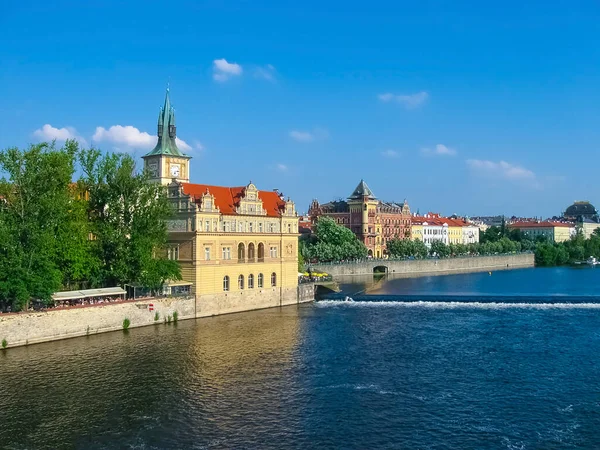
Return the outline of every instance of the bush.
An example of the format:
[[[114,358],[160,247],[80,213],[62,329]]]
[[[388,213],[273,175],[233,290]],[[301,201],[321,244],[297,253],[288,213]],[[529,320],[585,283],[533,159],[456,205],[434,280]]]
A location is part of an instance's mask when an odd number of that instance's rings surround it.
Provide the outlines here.
[[[178,320],[178,313],[179,312],[175,311],[173,313],[173,321],[176,323]]]
[[[158,312],[156,312],[154,318],[154,320],[155,322],[159,320],[159,316],[160,317]]]
[[[128,330],[128,329],[130,325],[130,320],[127,318],[126,317],[123,321],[123,330]]]
[[[1,345],[2,343],[2,348],[4,349],[6,348],[8,344],[6,339],[3,339]]]

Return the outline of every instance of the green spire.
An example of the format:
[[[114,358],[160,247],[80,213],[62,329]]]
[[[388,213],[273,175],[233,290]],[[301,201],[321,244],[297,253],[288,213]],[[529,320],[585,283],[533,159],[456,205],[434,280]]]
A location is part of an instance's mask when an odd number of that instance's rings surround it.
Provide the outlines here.
[[[161,155],[167,155],[183,157],[189,157],[179,150],[176,143],[176,134],[175,113],[170,103],[169,89],[167,87],[164,105],[162,109],[160,110],[158,120],[158,128],[157,133],[158,137],[158,141],[154,149],[144,156]]]

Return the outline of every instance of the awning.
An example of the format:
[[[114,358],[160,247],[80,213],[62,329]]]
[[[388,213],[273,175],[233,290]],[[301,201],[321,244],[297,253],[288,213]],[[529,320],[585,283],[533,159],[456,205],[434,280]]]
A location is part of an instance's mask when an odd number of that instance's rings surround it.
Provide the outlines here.
[[[56,301],[63,301],[75,299],[88,298],[106,296],[125,295],[126,291],[119,287],[108,287],[110,288],[89,289],[85,290],[69,291],[64,291],[53,294],[52,298]]]
[[[194,283],[191,282],[183,281],[177,281],[173,282],[170,282],[165,285],[169,287],[184,286],[190,286]]]

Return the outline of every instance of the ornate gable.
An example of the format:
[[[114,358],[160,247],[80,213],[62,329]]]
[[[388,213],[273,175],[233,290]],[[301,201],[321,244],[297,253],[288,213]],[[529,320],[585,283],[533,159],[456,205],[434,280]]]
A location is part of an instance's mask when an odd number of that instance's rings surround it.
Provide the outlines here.
[[[209,213],[219,213],[220,211],[216,204],[214,195],[211,194],[208,186],[206,190],[202,196],[200,200],[199,207],[199,211]]]
[[[254,215],[263,216],[268,214],[263,207],[263,203],[259,196],[259,192],[255,185],[250,182],[244,189],[241,196],[238,204],[236,210],[237,214],[250,215]]]

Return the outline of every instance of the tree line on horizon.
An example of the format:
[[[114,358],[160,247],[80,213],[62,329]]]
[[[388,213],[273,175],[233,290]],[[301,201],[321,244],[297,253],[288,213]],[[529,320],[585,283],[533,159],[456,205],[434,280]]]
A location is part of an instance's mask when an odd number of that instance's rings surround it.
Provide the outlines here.
[[[560,243],[550,242],[545,236],[540,236],[533,240],[519,230],[509,228],[504,223],[500,226],[493,226],[480,233],[479,243],[461,244],[446,244],[440,241],[434,242],[428,248],[423,241],[395,238],[388,241],[386,245],[388,257],[401,259],[406,258],[420,259],[430,257],[442,257],[479,256],[525,252],[534,252],[536,264],[542,266],[562,265],[583,260],[591,256],[600,258],[600,229],[596,230],[590,238],[585,240],[579,231],[571,240]],[[328,217],[324,216],[318,219],[311,234],[300,238],[299,255],[299,270],[303,271],[305,262],[331,262],[348,261],[366,258],[368,253],[366,246],[356,237],[352,231]]]
[[[145,172],[137,171],[134,159],[127,154],[105,153],[93,148],[81,149],[76,141],[69,140],[60,149],[53,143],[32,144],[26,149],[10,148],[0,152],[0,278],[0,310],[17,311],[28,308],[32,300],[48,304],[52,303],[52,294],[58,291],[113,286],[136,283],[156,291],[169,279],[181,279],[178,262],[167,259],[165,249],[167,238],[166,220],[173,214],[163,186],[149,182]]]

